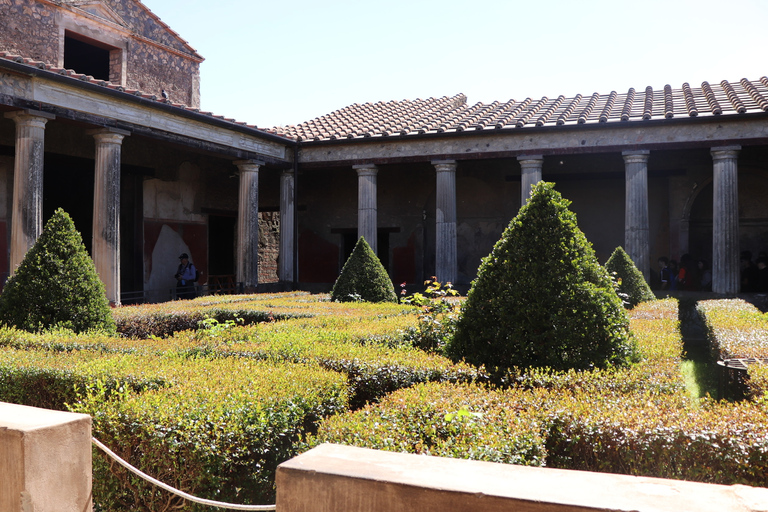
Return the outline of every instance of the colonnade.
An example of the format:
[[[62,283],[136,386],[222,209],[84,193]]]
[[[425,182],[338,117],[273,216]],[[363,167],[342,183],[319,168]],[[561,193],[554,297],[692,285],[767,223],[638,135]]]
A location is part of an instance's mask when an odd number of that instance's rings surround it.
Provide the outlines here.
[[[739,290],[738,164],[738,154],[741,146],[711,147],[714,180],[713,217],[713,292],[729,295],[737,294]],[[652,153],[646,150],[622,151],[625,168],[625,232],[624,249],[647,280],[649,280],[651,262],[649,232],[648,161]],[[442,282],[455,282],[458,276],[457,259],[456,213],[456,172],[457,162],[453,160],[435,160],[431,161],[436,171],[436,242],[435,270],[437,279]],[[376,247],[376,169],[373,164],[354,166],[358,173],[358,236],[364,236],[371,246]],[[521,206],[529,200],[532,186],[542,179],[543,155],[520,155],[518,159],[521,169]]]
[[[14,271],[42,231],[43,163],[45,124],[55,116],[44,112],[21,110],[4,114],[15,122],[16,130],[11,229],[10,266]],[[122,140],[131,134],[123,130],[106,128],[89,131],[95,141],[95,174],[93,228],[93,259],[111,302],[120,304],[120,169]],[[713,292],[732,295],[739,291],[738,163],[739,146],[712,147],[714,192],[713,205]],[[647,280],[650,270],[648,195],[648,163],[650,150],[622,152],[625,165],[625,249]],[[263,162],[254,160],[234,161],[240,172],[238,219],[237,278],[249,290],[255,290],[258,280],[258,175]],[[457,276],[456,160],[433,160],[436,176],[436,278],[442,282],[456,282]],[[295,281],[294,256],[295,183],[293,171],[283,171],[280,180],[280,205],[281,221],[279,279],[285,282]],[[372,164],[354,165],[358,178],[358,233],[377,252],[377,166]],[[521,170],[521,206],[530,196],[531,186],[542,179],[543,155],[523,155],[518,157]]]
[[[10,269],[12,274],[43,231],[43,189],[45,125],[56,116],[42,111],[21,110],[6,113],[5,117],[15,121],[15,144],[14,179],[11,216]],[[103,128],[87,131],[95,140],[92,257],[98,274],[104,284],[107,297],[112,304],[120,305],[120,207],[121,157],[122,142],[131,132],[113,128]],[[234,161],[240,172],[237,248],[237,281],[244,283],[246,290],[255,290],[258,280],[258,181],[259,169],[264,163],[254,160]],[[281,226],[279,279],[291,283],[294,278],[293,256],[294,250],[294,176],[292,171],[284,171],[281,177]]]

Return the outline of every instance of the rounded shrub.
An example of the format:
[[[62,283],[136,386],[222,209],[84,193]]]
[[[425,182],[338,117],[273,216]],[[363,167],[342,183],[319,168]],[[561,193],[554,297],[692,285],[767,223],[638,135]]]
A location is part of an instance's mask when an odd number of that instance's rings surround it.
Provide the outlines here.
[[[398,298],[395,292],[393,284],[382,264],[363,237],[360,237],[348,259],[345,263],[334,285],[331,295],[332,300],[342,302],[354,301],[379,302],[398,302]]]
[[[534,188],[532,196],[505,230],[489,256],[484,258],[459,318],[456,334],[446,347],[446,353],[455,360],[463,359],[475,365],[484,365],[492,374],[507,368],[549,367],[556,369],[586,369],[626,363],[633,354],[628,317],[605,269],[599,265],[591,245],[577,225],[575,214],[568,209],[570,203],[555,191],[552,183],[539,182]]]
[[[41,235],[26,255],[14,274],[8,280],[0,297],[0,322],[31,332],[37,332],[52,328],[64,328],[78,332],[97,330],[115,333],[115,324],[103,284],[98,276],[93,262],[83,245],[82,238],[68,214],[59,208],[48,221]]]
[[[615,278],[619,295],[624,300],[626,308],[631,308],[640,303],[656,299],[648,284],[639,270],[626,252],[619,245],[605,264],[606,270]]]

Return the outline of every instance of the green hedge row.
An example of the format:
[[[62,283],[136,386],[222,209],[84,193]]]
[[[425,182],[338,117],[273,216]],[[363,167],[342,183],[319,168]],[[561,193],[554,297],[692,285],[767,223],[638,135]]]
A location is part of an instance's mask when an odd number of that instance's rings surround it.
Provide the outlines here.
[[[198,329],[201,321],[207,318],[212,318],[221,323],[232,320],[242,324],[251,324],[296,318],[320,316],[349,316],[360,317],[385,316],[402,314],[411,308],[395,304],[362,304],[346,305],[331,303],[327,295],[311,295],[305,292],[287,292],[267,295],[206,296],[189,301],[179,301],[123,307],[113,310],[118,332],[124,336],[132,338],[166,337],[176,332]]]
[[[93,416],[93,434],[131,464],[175,487],[205,498],[238,503],[274,503],[274,474],[277,464],[297,454],[298,441],[322,417],[347,410],[348,392],[345,376],[310,365],[233,359],[185,358],[173,353],[151,357],[140,355],[104,355],[95,351],[62,352],[2,349],[0,353],[0,400],[85,413]],[[177,507],[184,502],[132,476],[95,449],[94,470],[94,499],[108,510],[164,510]],[[185,510],[199,510],[187,503]]]
[[[691,399],[686,392],[680,370],[682,340],[679,332],[677,303],[673,300],[643,303],[631,311],[632,331],[645,360],[629,369],[591,372],[557,372],[542,370],[510,375],[509,387],[504,390],[485,388],[477,385],[425,384],[396,392],[359,411],[328,418],[321,423],[317,434],[309,438],[309,447],[326,441],[374,448],[566,468],[683,479],[728,484],[768,485],[768,412],[764,404],[747,403],[733,404]]]
[[[211,337],[207,353],[230,357],[243,357],[276,361],[313,362],[324,368],[346,374],[350,385],[350,407],[355,409],[369,402],[374,402],[391,392],[421,382],[435,381],[466,382],[487,379],[483,371],[463,363],[454,363],[442,356],[423,352],[402,341],[405,329],[416,324],[414,315],[394,315],[366,319],[336,317],[301,319],[232,329],[222,337]],[[202,333],[180,333],[175,336],[181,346],[186,343],[181,339],[198,336]]]
[[[758,360],[747,367],[746,379],[736,375],[727,376],[738,381],[738,386],[744,386],[744,395],[750,399],[768,403],[768,366],[761,362],[768,357],[768,315],[762,313],[754,306],[740,299],[703,300],[697,304],[697,310],[706,327],[708,339],[714,356],[717,360],[754,358]]]
[[[711,347],[716,357],[721,360],[736,358],[768,358],[768,317],[751,304],[740,299],[703,300],[697,303],[697,310],[706,326]]]

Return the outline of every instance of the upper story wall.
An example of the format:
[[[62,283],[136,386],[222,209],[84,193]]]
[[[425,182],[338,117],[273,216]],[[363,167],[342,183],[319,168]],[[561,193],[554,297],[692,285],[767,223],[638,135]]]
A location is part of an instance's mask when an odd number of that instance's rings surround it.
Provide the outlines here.
[[[202,57],[143,4],[135,0],[11,0],[0,5],[0,49],[70,69],[121,85],[128,89],[137,89],[160,96],[162,89],[168,92],[171,101],[198,108],[200,103],[200,80],[199,67]]]

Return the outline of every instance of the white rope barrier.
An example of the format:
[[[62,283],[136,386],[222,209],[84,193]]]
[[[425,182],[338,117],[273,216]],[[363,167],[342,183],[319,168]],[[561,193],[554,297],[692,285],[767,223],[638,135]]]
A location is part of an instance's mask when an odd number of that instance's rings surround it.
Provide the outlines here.
[[[127,462],[118,456],[94,437],[92,437],[92,442],[109,456],[130,471],[147,481],[171,493],[193,502],[214,507],[237,510],[258,511],[276,511],[276,505],[241,505],[225,503],[196,497],[172,487],[144,473]]]

